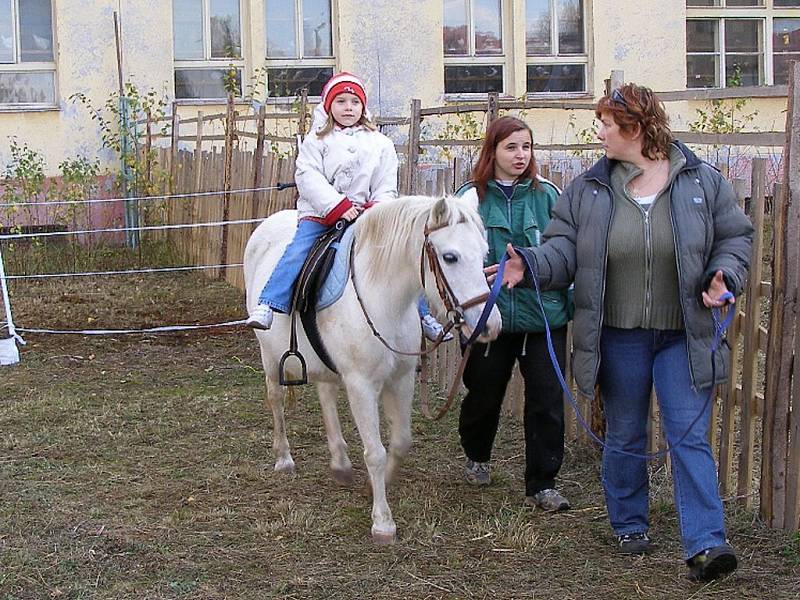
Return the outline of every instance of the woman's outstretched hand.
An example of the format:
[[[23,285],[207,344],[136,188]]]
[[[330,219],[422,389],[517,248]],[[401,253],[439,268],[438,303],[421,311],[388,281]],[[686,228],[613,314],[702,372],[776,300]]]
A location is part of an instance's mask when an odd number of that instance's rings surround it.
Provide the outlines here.
[[[503,280],[503,285],[510,289],[514,287],[524,279],[525,271],[525,265],[520,255],[516,253],[511,243],[508,243],[506,249],[509,256],[505,266]],[[484,272],[490,285],[495,281],[499,265],[495,264],[485,268]]]
[[[704,305],[708,308],[714,308],[723,306],[729,303],[734,304],[736,299],[732,297],[724,300],[719,299],[729,291],[725,283],[722,271],[717,271],[711,281],[707,291],[702,292],[702,298]]]

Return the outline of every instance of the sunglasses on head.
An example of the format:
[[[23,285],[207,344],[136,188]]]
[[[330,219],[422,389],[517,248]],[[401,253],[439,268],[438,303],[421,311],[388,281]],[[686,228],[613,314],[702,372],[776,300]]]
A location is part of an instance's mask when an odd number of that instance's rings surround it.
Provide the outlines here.
[[[619,89],[614,89],[611,94],[611,100],[627,108],[628,106],[626,101]]]

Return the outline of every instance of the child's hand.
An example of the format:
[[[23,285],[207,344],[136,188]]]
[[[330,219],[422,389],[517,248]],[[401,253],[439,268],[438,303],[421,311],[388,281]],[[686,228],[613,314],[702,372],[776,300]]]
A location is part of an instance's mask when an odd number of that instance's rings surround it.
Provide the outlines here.
[[[353,206],[343,214],[341,218],[345,219],[346,221],[350,222],[357,218],[361,211],[361,207]]]

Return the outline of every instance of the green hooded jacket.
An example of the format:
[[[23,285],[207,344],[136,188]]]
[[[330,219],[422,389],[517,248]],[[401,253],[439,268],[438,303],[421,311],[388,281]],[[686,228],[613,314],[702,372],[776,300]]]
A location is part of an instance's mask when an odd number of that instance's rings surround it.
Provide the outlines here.
[[[526,179],[515,185],[512,197],[508,200],[503,191],[493,179],[488,182],[486,195],[478,204],[478,210],[486,229],[489,251],[485,261],[486,266],[498,263],[505,252],[507,243],[511,243],[516,247],[534,247],[539,245],[542,233],[550,221],[550,212],[559,195],[559,190],[550,182],[540,178],[536,188],[530,179]],[[541,332],[545,329],[535,290],[527,288],[508,289],[503,287],[496,302],[502,317],[502,331],[506,333]],[[552,330],[562,327],[570,320],[572,313],[572,289],[543,292],[542,297],[547,322]],[[477,190],[473,182],[468,182],[456,191],[457,196],[474,195],[477,199]]]

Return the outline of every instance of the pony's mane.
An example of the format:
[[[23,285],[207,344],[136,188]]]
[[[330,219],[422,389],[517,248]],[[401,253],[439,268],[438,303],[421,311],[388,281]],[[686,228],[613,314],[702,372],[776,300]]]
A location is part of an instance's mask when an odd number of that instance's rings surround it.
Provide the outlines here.
[[[483,238],[484,227],[477,211],[465,202],[451,196],[444,198],[445,210],[433,212],[433,207],[443,198],[426,196],[405,196],[392,200],[380,202],[364,214],[356,223],[355,240],[355,248],[370,248],[375,256],[368,266],[367,277],[373,280],[381,273],[390,272],[402,268],[410,245],[416,253],[420,251],[426,224],[432,229],[466,223],[475,228],[475,233]]]

